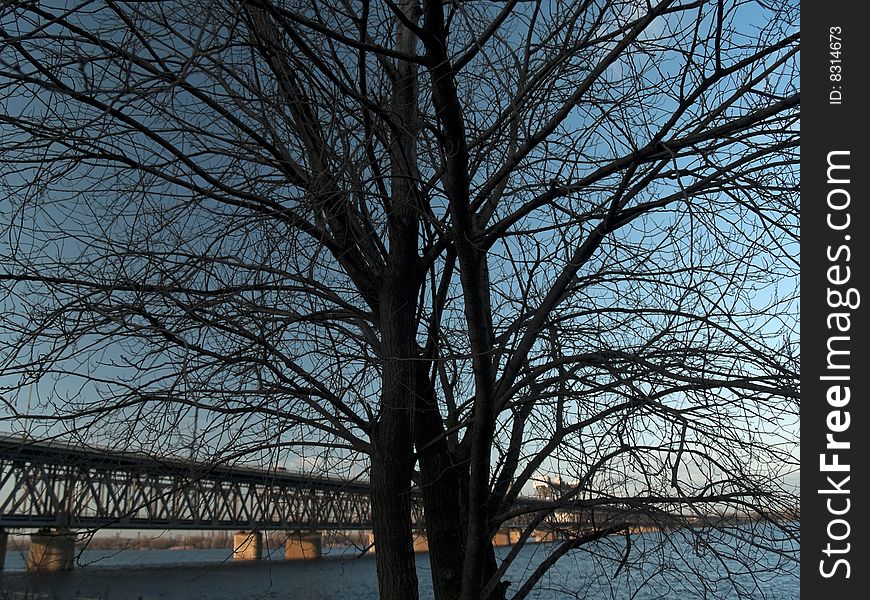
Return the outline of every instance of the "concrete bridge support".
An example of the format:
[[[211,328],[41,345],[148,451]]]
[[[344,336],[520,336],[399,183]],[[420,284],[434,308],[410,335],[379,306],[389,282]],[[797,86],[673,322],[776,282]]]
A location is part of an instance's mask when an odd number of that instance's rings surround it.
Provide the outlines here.
[[[415,553],[425,553],[430,551],[429,548],[427,534],[423,531],[415,531],[413,537],[413,549]],[[373,532],[369,534],[369,543],[370,547],[368,551],[373,554],[376,550],[374,536]]]
[[[537,543],[549,542],[553,542],[558,541],[557,531],[552,530],[545,530],[539,529],[534,531],[534,538]]]
[[[322,539],[321,532],[317,531],[302,531],[290,533],[285,543],[285,559],[290,560],[307,560],[320,558],[322,550]]]
[[[75,536],[70,530],[42,529],[31,535],[31,542],[26,564],[27,572],[51,572],[72,570],[75,552]]]
[[[507,546],[512,545],[518,542],[521,536],[522,530],[515,528],[507,528],[503,529],[499,529],[493,537],[493,546]]]
[[[263,534],[258,531],[247,532],[245,531],[238,531],[233,538],[233,560],[258,560],[262,559],[263,540]]]

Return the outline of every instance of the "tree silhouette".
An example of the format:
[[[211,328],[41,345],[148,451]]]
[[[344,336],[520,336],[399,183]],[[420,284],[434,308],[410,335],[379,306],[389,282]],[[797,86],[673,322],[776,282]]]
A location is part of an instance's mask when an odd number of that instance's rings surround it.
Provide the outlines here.
[[[196,457],[223,460],[295,452],[323,470],[364,464],[370,478],[381,597],[405,600],[418,597],[410,515],[413,490],[422,495],[437,599],[524,598],[554,564],[588,549],[610,577],[622,574],[639,587],[668,561],[638,542],[639,526],[657,527],[665,545],[684,535],[711,566],[687,556],[681,570],[700,583],[680,597],[720,593],[705,583],[724,564],[732,593],[758,597],[736,577],[740,565],[760,574],[752,549],[796,536],[786,512],[794,506],[798,401],[796,327],[798,106],[796,8],[792,3],[466,0],[195,1],[183,3],[5,2],[0,19],[0,63],[3,211],[0,340],[6,421],[53,435],[65,432],[149,453],[194,443]],[[521,548],[496,556],[490,539],[510,519],[524,519],[523,543],[539,528],[559,529],[557,539],[509,589],[504,575]],[[585,526],[559,527],[559,510],[585,514]],[[535,505],[516,503],[538,483],[543,498]]]

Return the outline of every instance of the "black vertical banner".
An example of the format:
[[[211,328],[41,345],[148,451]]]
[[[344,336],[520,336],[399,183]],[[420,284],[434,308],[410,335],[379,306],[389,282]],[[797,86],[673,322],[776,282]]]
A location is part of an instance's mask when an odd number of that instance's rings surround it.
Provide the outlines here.
[[[870,340],[867,327],[870,292],[867,287],[867,240],[870,235],[870,216],[867,209],[870,168],[867,137],[870,103],[865,83],[870,47],[864,3],[841,0],[823,1],[802,2],[801,29],[801,231],[801,593],[804,598],[864,599],[870,594],[870,533],[867,526],[870,503],[870,412],[868,408],[870,368],[866,346]]]

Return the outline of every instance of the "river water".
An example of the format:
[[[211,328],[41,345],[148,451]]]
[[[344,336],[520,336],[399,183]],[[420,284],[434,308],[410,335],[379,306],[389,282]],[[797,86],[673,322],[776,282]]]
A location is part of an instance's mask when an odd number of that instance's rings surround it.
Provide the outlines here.
[[[243,562],[229,560],[229,550],[83,550],[78,557],[78,563],[73,572],[35,575],[24,572],[24,554],[10,547],[0,585],[0,599],[55,600],[268,600],[378,600],[374,558],[371,554],[360,557],[356,552],[332,550],[321,560],[298,562],[284,561],[279,551],[263,561]],[[736,583],[751,599],[790,600],[799,598],[796,564],[783,564],[776,553],[760,551],[752,558],[753,572],[748,572],[732,561],[702,558],[688,564],[679,559],[679,541],[675,544],[652,544],[654,534],[643,534],[629,554],[640,566],[618,570],[618,561],[609,560],[617,545],[591,548],[592,552],[577,551],[559,561],[529,597],[537,600],[604,599],[631,600],[738,597],[731,589]],[[531,544],[522,549],[505,578],[512,581],[522,581],[553,547],[549,544]],[[421,600],[432,599],[432,588],[427,553],[417,555]],[[691,574],[692,569],[704,574],[705,585],[699,584],[700,578]],[[510,549],[497,549],[502,556]]]

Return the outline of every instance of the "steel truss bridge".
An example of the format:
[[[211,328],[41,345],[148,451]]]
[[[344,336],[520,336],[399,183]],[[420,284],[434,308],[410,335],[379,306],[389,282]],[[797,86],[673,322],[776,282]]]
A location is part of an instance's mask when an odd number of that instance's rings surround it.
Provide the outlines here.
[[[368,483],[302,475],[281,470],[271,471],[235,466],[206,465],[179,459],[160,459],[129,453],[86,448],[57,442],[34,441],[0,436],[0,527],[81,529],[102,528],[231,530],[236,529],[315,529],[330,530],[371,529],[371,512]]]
[[[52,528],[68,530],[107,528],[132,529],[263,530],[368,530],[372,528],[371,507],[368,482],[316,477],[279,470],[268,471],[254,468],[197,463],[175,458],[165,459],[45,441],[36,441],[0,435],[0,528]],[[569,527],[588,523],[590,515],[563,510],[547,518],[551,527]],[[412,523],[416,529],[424,529],[421,499],[416,495],[412,500]],[[529,518],[518,517],[506,525],[523,528]],[[533,499],[521,499],[519,504],[540,504]]]

